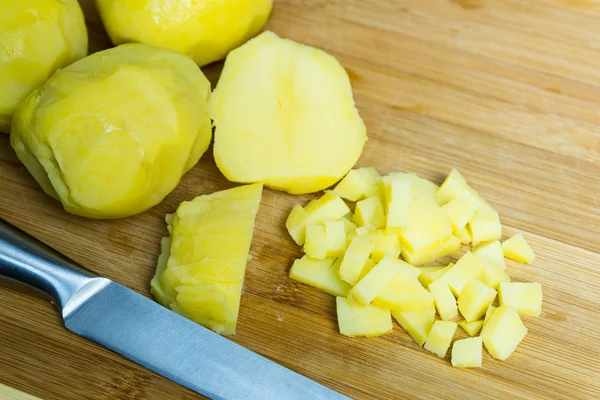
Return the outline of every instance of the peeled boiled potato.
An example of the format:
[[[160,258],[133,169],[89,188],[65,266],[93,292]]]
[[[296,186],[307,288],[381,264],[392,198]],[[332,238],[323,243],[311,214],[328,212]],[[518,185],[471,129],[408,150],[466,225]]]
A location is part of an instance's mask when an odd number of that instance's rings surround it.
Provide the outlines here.
[[[93,218],[117,218],[139,213],[159,203],[178,183],[183,174],[195,165],[207,148],[211,138],[211,127],[207,107],[211,85],[194,62],[186,56],[169,50],[138,44],[127,44],[91,55],[54,74],[43,86],[33,92],[16,110],[11,135],[11,143],[19,158],[48,194],[60,200],[67,212]]]
[[[77,0],[1,0],[0,8],[0,132],[9,132],[13,113],[18,104],[36,88],[40,86],[55,70],[66,66],[87,55],[88,38],[82,11]]]
[[[272,0],[229,0],[223,1],[199,0],[96,0],[97,7],[109,36],[114,44],[134,42],[168,48],[187,54],[198,64],[202,66],[224,58],[229,51],[237,47],[256,34],[268,19],[272,6]]]
[[[349,79],[343,67],[331,56],[320,50],[281,38],[271,32],[266,32],[228,54],[223,72],[209,103],[210,113],[216,127],[214,152],[216,163],[223,174],[231,181],[247,183],[260,182],[272,188],[295,194],[314,192],[328,187],[343,177],[357,161],[367,139],[365,126],[355,107]]]

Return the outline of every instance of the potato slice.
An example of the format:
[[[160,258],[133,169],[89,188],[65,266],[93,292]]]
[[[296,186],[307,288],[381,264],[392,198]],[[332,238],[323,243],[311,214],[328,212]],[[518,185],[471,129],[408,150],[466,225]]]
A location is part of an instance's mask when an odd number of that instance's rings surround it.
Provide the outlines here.
[[[214,155],[217,166],[231,182],[261,182],[272,188],[295,194],[315,192],[330,186],[345,176],[359,158],[367,138],[365,126],[355,106],[349,79],[343,67],[330,55],[320,50],[285,39],[266,31],[228,54],[220,79],[209,103],[210,111],[215,127]]]

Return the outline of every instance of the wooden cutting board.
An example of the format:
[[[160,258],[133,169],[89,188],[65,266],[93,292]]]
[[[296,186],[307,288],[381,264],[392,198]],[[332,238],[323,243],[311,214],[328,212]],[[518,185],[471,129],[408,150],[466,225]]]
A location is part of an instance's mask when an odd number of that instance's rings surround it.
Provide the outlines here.
[[[279,0],[267,27],[280,35],[322,48],[336,56],[350,74],[358,107],[371,136],[358,165],[377,167],[382,172],[413,171],[439,183],[454,166],[501,212],[505,236],[524,231],[538,255],[533,265],[507,264],[514,280],[541,282],[544,289],[543,314],[538,318],[523,318],[530,332],[511,358],[501,363],[485,353],[482,369],[461,370],[419,348],[400,327],[379,339],[346,338],[337,333],[334,298],[286,277],[292,261],[301,254],[284,229],[284,219],[294,203],[307,201],[315,196],[293,196],[269,190],[264,193],[248,267],[237,335],[231,339],[288,367],[352,397],[365,399],[504,398],[600,399],[600,114],[600,3],[596,0]],[[0,297],[0,382],[45,399],[194,399],[198,395],[65,330],[55,309],[46,301],[18,288],[1,286]],[[234,186],[218,172],[210,150],[164,202],[142,215],[115,221],[94,221],[67,215],[58,203],[46,197],[14,156],[6,136],[0,137],[0,215],[93,270],[148,296],[161,236],[166,234],[164,214],[174,211],[180,201]],[[110,45],[90,0],[84,1],[93,52]],[[215,84],[221,64],[204,69]]]

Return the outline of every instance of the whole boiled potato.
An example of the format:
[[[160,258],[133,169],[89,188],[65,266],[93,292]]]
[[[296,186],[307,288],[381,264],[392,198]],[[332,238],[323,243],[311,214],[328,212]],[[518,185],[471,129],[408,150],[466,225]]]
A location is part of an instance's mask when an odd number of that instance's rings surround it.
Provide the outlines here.
[[[86,55],[88,43],[87,32],[82,11],[77,0],[0,0],[0,132],[8,133],[13,113],[19,102],[45,81],[57,69],[68,65]]]
[[[96,0],[97,7],[109,36],[114,44],[134,42],[169,48],[189,55],[198,65],[202,66],[224,58],[229,51],[240,45],[257,33],[267,20],[272,7],[272,0],[107,0]]]
[[[165,49],[138,44],[127,44],[91,55],[57,72],[42,86],[31,94],[16,110],[11,131],[11,143],[19,158],[48,194],[60,200],[66,210],[74,214],[94,218],[117,218],[139,213],[157,204],[177,185],[182,175],[195,165],[207,148],[211,138],[211,125],[207,107],[210,91],[210,83],[192,60],[182,54]]]

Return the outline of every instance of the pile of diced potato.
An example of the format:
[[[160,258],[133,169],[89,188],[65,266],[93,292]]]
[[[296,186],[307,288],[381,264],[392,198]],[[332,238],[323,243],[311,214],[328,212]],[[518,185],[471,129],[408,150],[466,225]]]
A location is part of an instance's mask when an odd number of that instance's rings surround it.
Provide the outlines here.
[[[392,316],[410,335],[418,345],[444,359],[459,325],[471,338],[455,341],[452,350],[452,365],[456,367],[480,367],[482,358],[482,343],[494,358],[506,360],[528,332],[520,315],[537,316],[541,314],[542,290],[540,283],[513,283],[506,270],[504,257],[523,263],[533,262],[534,254],[521,233],[501,243],[502,229],[498,213],[471,187],[457,170],[453,170],[440,187],[412,173],[391,173],[383,177],[373,168],[354,169],[332,190],[303,207],[297,203],[285,223],[290,235],[306,254],[294,262],[290,270],[290,277],[336,296],[339,328],[342,335],[374,337],[392,331]],[[474,246],[457,261],[446,266],[421,266],[459,250],[461,244]],[[356,202],[353,213],[345,201]],[[497,296],[499,307],[493,306]]]

